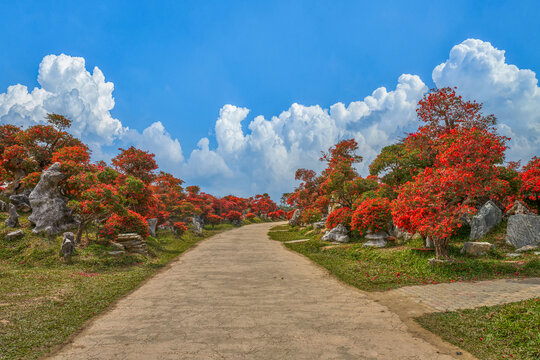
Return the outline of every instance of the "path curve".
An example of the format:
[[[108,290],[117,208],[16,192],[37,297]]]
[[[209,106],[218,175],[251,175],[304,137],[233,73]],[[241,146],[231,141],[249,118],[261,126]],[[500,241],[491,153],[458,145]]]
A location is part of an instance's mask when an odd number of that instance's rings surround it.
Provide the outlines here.
[[[280,243],[267,239],[267,231],[276,224],[256,224],[222,233],[204,241],[180,257],[166,270],[159,273],[131,294],[119,301],[112,310],[99,317],[51,358],[58,359],[300,359],[453,359],[442,350],[412,334],[398,316],[360,291],[343,284],[305,258],[286,249]]]

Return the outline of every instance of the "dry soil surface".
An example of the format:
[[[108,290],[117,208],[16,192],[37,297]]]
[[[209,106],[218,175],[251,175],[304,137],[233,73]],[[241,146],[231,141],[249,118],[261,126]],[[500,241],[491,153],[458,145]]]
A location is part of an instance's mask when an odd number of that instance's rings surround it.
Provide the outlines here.
[[[180,257],[170,266],[132,293],[119,301],[111,310],[96,319],[70,342],[53,355],[54,359],[341,359],[453,359],[456,349],[441,347],[410,330],[400,318],[386,307],[368,298],[364,293],[340,282],[302,256],[285,249],[282,244],[268,239],[267,232],[274,224],[258,224],[243,227],[217,235],[204,241]],[[466,353],[458,358],[470,358]]]

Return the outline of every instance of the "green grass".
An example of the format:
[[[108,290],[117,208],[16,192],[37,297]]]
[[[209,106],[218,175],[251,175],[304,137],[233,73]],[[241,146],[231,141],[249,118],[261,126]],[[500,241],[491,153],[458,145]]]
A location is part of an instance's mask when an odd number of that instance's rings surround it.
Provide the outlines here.
[[[229,224],[218,225],[214,229],[204,228],[202,236],[196,237],[188,233],[179,238],[169,232],[160,231],[157,238],[147,238],[147,246],[152,256],[147,258],[139,255],[123,255],[119,257],[112,257],[106,253],[114,249],[108,246],[95,244],[83,249],[78,249],[72,265],[65,264],[58,256],[61,239],[51,242],[45,238],[32,235],[26,219],[21,216],[21,223],[26,234],[24,239],[8,242],[4,238],[6,233],[10,231],[3,226],[2,213],[0,229],[0,359],[35,359],[50,351],[51,346],[63,343],[69,335],[80,329],[86,321],[108,308],[111,303],[132,290],[143,281],[171,260],[201,240],[222,231],[234,228]]]
[[[307,238],[312,238],[308,242],[284,244],[289,248],[302,254],[324,267],[343,281],[366,291],[380,291],[409,285],[432,284],[444,282],[465,281],[499,278],[533,277],[540,276],[540,257],[530,254],[525,254],[517,260],[508,260],[504,255],[504,233],[505,229],[503,224],[482,241],[490,241],[497,244],[497,249],[484,258],[473,258],[459,254],[463,243],[466,239],[466,229],[456,236],[449,249],[451,257],[455,259],[455,263],[436,266],[428,265],[428,259],[434,256],[433,252],[418,251],[414,249],[423,246],[421,241],[412,241],[406,244],[390,246],[382,249],[362,248],[362,239],[354,239],[352,243],[328,249],[323,249],[330,243],[320,240],[320,235],[307,229],[302,229],[293,228],[288,231],[276,231],[272,229],[268,234],[273,240],[283,241]]]
[[[427,314],[416,320],[427,329],[437,334],[446,340],[468,351],[478,358],[487,360],[496,359],[540,359],[540,297],[515,303],[453,312]]]

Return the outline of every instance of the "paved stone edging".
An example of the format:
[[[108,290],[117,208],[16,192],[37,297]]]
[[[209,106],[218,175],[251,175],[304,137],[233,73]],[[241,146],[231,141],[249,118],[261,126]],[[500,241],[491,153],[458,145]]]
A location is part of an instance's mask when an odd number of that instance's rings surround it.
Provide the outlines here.
[[[409,286],[385,292],[390,295],[400,295],[408,298],[415,302],[429,307],[434,311],[449,311],[495,305],[520,301],[540,296],[540,278],[529,278],[527,279],[501,279],[473,282],[467,282],[445,283],[430,285]]]

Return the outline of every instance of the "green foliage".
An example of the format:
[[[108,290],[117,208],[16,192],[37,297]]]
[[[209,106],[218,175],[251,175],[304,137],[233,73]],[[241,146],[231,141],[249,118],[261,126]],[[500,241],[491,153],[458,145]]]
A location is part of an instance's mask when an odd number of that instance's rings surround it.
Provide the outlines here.
[[[320,235],[310,235],[292,227],[289,231],[272,231],[268,234],[273,240],[284,241],[311,238],[308,242],[286,244],[287,247],[304,255],[327,269],[342,280],[365,291],[378,291],[411,285],[431,284],[445,282],[480,280],[484,279],[540,276],[540,257],[529,254],[525,255],[520,262],[508,261],[501,251],[496,251],[485,258],[479,259],[461,255],[462,240],[458,238],[449,246],[449,252],[456,262],[448,265],[437,267],[428,265],[428,259],[433,257],[433,252],[421,252],[413,249],[422,246],[421,242],[379,249],[363,248],[361,243],[352,243],[331,248],[322,249],[330,244],[320,240]],[[505,227],[501,227],[485,240],[495,242],[500,248],[500,234],[505,232]]]
[[[508,304],[461,311],[428,314],[416,319],[421,325],[440,336],[445,340],[465,349],[480,359],[488,360],[503,359],[540,359],[540,298],[537,297],[529,300]]]

